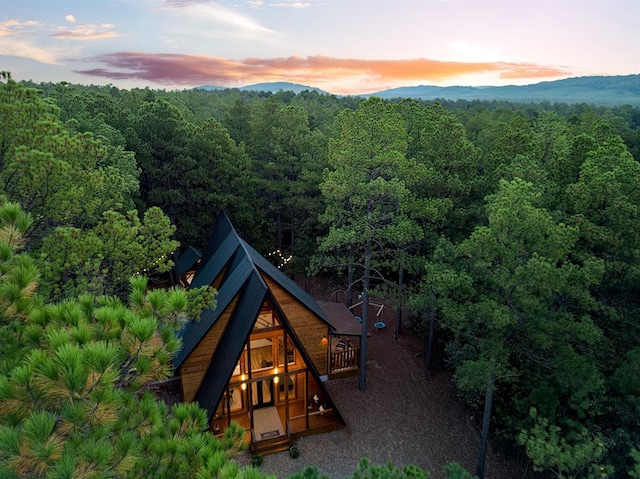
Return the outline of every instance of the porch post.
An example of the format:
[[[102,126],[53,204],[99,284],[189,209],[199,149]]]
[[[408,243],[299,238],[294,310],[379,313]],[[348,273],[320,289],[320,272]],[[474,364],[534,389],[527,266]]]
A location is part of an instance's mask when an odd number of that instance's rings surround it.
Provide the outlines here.
[[[309,385],[308,370],[305,370],[305,411],[306,425],[306,429],[309,429],[310,426],[309,421]]]
[[[288,336],[285,329],[283,333],[284,339],[283,349],[284,365],[284,373],[285,371],[283,386],[284,390],[285,402],[285,427],[288,436],[290,434],[289,427],[289,417],[290,413],[289,408],[289,384],[290,378],[288,374]],[[275,392],[279,397],[279,390]]]
[[[252,374],[251,353],[250,340],[246,342],[247,354],[247,376],[248,378],[246,382],[247,386],[248,409],[250,422],[251,436],[251,440],[253,444],[255,442],[254,433],[253,399],[252,394],[253,389]]]

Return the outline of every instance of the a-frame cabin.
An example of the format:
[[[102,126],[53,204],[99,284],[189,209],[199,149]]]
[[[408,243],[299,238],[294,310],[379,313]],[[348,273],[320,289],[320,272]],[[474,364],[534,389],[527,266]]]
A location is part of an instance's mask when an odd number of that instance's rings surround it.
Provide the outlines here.
[[[213,233],[203,255],[191,248],[176,261],[176,275],[190,287],[213,286],[218,290],[215,309],[205,310],[198,321],[188,324],[182,332],[183,347],[174,359],[175,373],[180,377],[183,401],[197,401],[208,413],[213,434],[223,434],[231,421],[236,421],[248,431],[247,438],[254,452],[262,454],[287,449],[295,438],[342,428],[346,424],[328,394],[322,382],[332,375],[331,367],[339,363],[339,371],[356,372],[359,356],[358,339],[354,337],[354,347],[348,339],[348,335],[356,336],[359,325],[344,306],[330,303],[323,307],[301,288],[239,237],[226,214],[221,213],[217,218]],[[334,317],[332,322],[325,310]],[[350,347],[344,348],[345,338]]]

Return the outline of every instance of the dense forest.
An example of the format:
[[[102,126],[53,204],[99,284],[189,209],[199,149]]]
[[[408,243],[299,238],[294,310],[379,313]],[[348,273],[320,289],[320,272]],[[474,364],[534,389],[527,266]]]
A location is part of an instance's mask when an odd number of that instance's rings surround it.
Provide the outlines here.
[[[232,89],[169,91],[15,81],[4,71],[0,91],[0,477],[262,477],[256,469],[240,467],[228,458],[241,447],[242,431],[230,430],[223,442],[206,433],[206,416],[193,404],[164,405],[145,389],[147,383],[170,376],[170,355],[180,347],[175,332],[214,300],[215,291],[187,292],[171,288],[171,262],[184,248],[204,246],[218,211],[225,210],[242,236],[264,255],[275,251],[292,260],[278,265],[289,275],[323,280],[347,295],[375,296],[393,303],[402,314],[395,334],[407,329],[424,339],[426,368],[449,368],[462,399],[482,418],[482,443],[492,440],[528,465],[537,477],[640,478],[640,109],[631,106],[599,107],[586,104],[392,100],[325,95],[314,91],[265,93]],[[409,472],[385,470],[389,477],[422,477]],[[476,474],[482,477],[484,452],[481,447]],[[388,477],[369,469],[356,477]],[[453,466],[450,477],[468,477]]]

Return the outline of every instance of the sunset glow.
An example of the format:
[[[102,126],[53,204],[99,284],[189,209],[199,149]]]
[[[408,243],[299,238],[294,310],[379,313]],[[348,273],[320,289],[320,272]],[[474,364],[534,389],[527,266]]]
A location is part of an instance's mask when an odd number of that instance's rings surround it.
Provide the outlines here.
[[[393,3],[380,1],[287,1],[139,0],[135,2],[112,1],[93,3],[71,0],[57,2],[35,1],[28,7],[0,0],[0,51],[3,67],[17,79],[40,81],[111,84],[123,87],[143,86],[180,89],[203,85],[234,87],[261,82],[286,81],[318,87],[337,94],[360,93],[401,86],[436,85],[523,84],[583,75],[620,75],[640,72],[640,44],[637,27],[640,19],[640,3],[635,0],[613,0],[605,4],[597,0],[525,0],[514,2],[503,0],[403,0]]]

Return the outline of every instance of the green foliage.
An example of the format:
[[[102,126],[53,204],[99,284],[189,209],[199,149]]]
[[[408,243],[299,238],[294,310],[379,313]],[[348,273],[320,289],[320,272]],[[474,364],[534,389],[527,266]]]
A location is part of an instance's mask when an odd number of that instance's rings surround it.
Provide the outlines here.
[[[229,466],[230,455],[247,447],[243,444],[244,430],[233,423],[234,428],[225,433],[225,439],[221,441],[208,433],[206,412],[194,403],[188,404],[177,404],[172,407],[168,421],[164,421],[164,426],[157,429],[142,441],[143,458],[137,465],[134,477],[216,477],[237,477],[241,468]],[[225,472],[235,471],[231,476],[225,476]]]
[[[332,170],[326,170],[320,188],[327,207],[319,220],[328,227],[328,233],[319,239],[318,253],[312,266],[316,271],[325,268],[347,268],[351,274],[356,265],[361,272],[363,330],[366,330],[371,279],[387,282],[382,270],[386,267],[403,268],[403,260],[397,261],[398,253],[404,259],[404,249],[422,239],[422,230],[410,214],[413,196],[409,186],[417,179],[413,174],[418,165],[406,157],[408,137],[402,118],[391,104],[372,98],[362,103],[357,111],[345,111],[338,117],[336,135],[329,143],[329,164]],[[360,390],[366,390],[366,360],[360,360]],[[361,357],[366,358],[367,340],[364,334],[361,340]],[[350,276],[345,289],[350,291],[355,284]]]
[[[628,471],[629,476],[633,479],[639,479],[640,477],[640,451],[636,449],[633,449],[631,455],[634,461],[634,464],[632,469]]]
[[[29,316],[32,312],[35,302],[34,298],[38,287],[39,272],[30,256],[19,253],[25,243],[24,236],[32,222],[31,216],[23,211],[16,203],[7,203],[5,198],[0,197],[0,311],[0,341],[2,345],[0,349],[0,373],[4,373],[17,365],[21,349],[21,335],[24,330],[26,339],[38,333],[34,331],[25,331],[25,325]]]
[[[104,211],[111,209],[118,210],[123,206],[125,181],[129,181],[129,195],[133,194],[134,186],[109,159],[100,163],[100,159],[108,156],[107,148],[90,133],[73,133],[67,130],[58,118],[58,111],[33,92],[11,81],[0,85],[0,94],[5,102],[1,114],[3,123],[10,120],[15,126],[3,130],[5,150],[0,163],[0,181],[4,192],[11,201],[18,202],[34,216],[35,222],[30,235],[36,246],[57,226],[90,227],[95,225]],[[132,175],[135,168],[130,166],[128,175]]]
[[[398,247],[419,240],[422,236],[421,230],[409,214],[413,197],[409,188],[415,177],[416,164],[405,156],[407,148],[407,134],[400,116],[394,111],[393,106],[374,98],[363,103],[357,112],[344,111],[338,119],[338,136],[329,142],[329,162],[332,169],[325,172],[321,188],[327,207],[319,219],[330,228],[328,234],[319,240],[319,256],[317,266],[345,265],[350,262],[365,263],[363,258],[368,255],[377,268],[392,262],[393,253]],[[349,260],[349,255],[355,255],[353,259]],[[367,253],[365,249],[374,247]]]
[[[534,471],[549,470],[559,479],[582,476],[589,477],[602,477],[606,476],[605,468],[599,465],[605,450],[605,446],[602,439],[599,435],[592,434],[584,428],[570,444],[563,436],[559,427],[550,425],[546,419],[539,416],[533,408],[530,412],[535,424],[530,430],[521,432],[518,438],[519,442],[524,446],[528,456],[533,463]]]
[[[258,193],[264,200],[266,226],[271,235],[270,248],[284,251],[292,255],[294,259],[292,267],[301,272],[316,245],[311,239],[317,235],[317,218],[323,206],[318,186],[322,177],[322,172],[326,165],[326,141],[324,135],[310,127],[308,114],[303,108],[285,105],[272,96],[256,108],[248,124],[250,133],[246,141],[247,153],[253,158],[258,180]]]
[[[234,422],[221,440],[208,433],[208,415],[195,403],[174,405],[171,409],[143,388],[145,384],[166,378],[171,372],[171,355],[181,345],[175,334],[190,309],[185,291],[148,291],[146,279],[132,279],[131,306],[114,297],[87,295],[57,303],[42,304],[32,295],[38,274],[31,278],[24,272],[29,256],[17,254],[21,240],[20,225],[26,226],[30,221],[13,205],[2,204],[0,208],[0,242],[6,246],[0,279],[0,300],[5,306],[0,325],[3,337],[11,346],[3,349],[0,376],[0,477],[158,477],[252,477],[251,473],[229,463],[232,453],[245,449],[244,430]],[[12,281],[20,286],[20,296],[6,288]],[[213,294],[208,291],[200,291],[201,305]]]
[[[289,455],[291,458],[296,459],[300,456],[300,452],[296,445],[294,445],[289,448]]]
[[[486,191],[485,177],[478,174],[481,159],[480,150],[468,140],[463,126],[457,119],[454,114],[438,104],[420,108],[414,103],[400,105],[412,139],[411,150],[421,167],[413,173],[419,178],[415,186],[417,198],[415,215],[426,218],[425,234],[432,239],[435,233],[440,233],[453,238],[460,239],[469,233],[468,227],[473,224],[481,214],[482,198]]]
[[[17,148],[30,142],[35,133],[39,131],[39,126],[55,120],[59,109],[51,102],[45,100],[37,89],[29,88],[8,78],[5,82],[0,82],[0,125],[3,125],[0,129],[0,169],[3,169],[9,159],[14,155]]]
[[[458,463],[454,462],[446,465],[443,469],[443,471],[448,479],[473,479],[477,476],[473,476],[465,469]]]
[[[375,478],[386,479],[428,479],[429,473],[414,465],[405,465],[401,467],[394,466],[390,461],[380,466],[372,464],[368,458],[362,458],[356,470],[352,475],[352,479],[371,479]]]
[[[317,467],[313,466],[306,466],[302,471],[292,475],[287,479],[329,479],[329,477],[323,474],[321,474]]]
[[[61,299],[78,295],[84,293],[122,295],[126,292],[128,281],[133,275],[140,274],[153,278],[169,270],[173,263],[170,258],[178,243],[171,239],[175,229],[159,208],[149,208],[141,219],[136,211],[129,212],[126,216],[113,211],[106,212],[98,225],[91,229],[85,230],[74,228],[59,228],[49,237],[45,239],[39,261],[43,276],[43,294],[54,299]]]
[[[617,392],[624,395],[634,396],[640,399],[640,347],[628,352],[624,361],[613,376],[611,381],[613,389]]]
[[[537,206],[540,196],[531,183],[516,178],[509,182],[502,180],[497,194],[487,197],[488,225],[477,227],[468,239],[455,246],[442,242],[428,270],[432,273],[426,280],[425,291],[429,292],[442,317],[443,324],[454,333],[457,340],[449,344],[449,353],[455,367],[454,376],[458,387],[468,393],[485,391],[486,395],[485,406],[490,410],[494,387],[502,383],[513,394],[499,397],[501,407],[511,411],[512,428],[519,430],[527,425],[527,417],[522,415],[522,404],[515,406],[516,401],[533,402],[538,395],[535,389],[548,385],[545,411],[551,419],[560,416],[559,405],[563,404],[562,420],[567,428],[581,429],[574,421],[592,412],[593,402],[603,389],[603,380],[588,353],[602,338],[601,333],[589,315],[594,303],[588,288],[599,283],[602,273],[602,263],[591,259],[583,265],[573,263],[571,255],[577,243],[579,230],[558,222],[544,209]],[[525,371],[538,379],[534,384],[516,379]],[[488,427],[486,416],[482,427],[485,434]]]
[[[12,200],[31,212],[35,221],[29,233],[29,248],[39,260],[43,275],[43,293],[51,298],[62,299],[88,291],[97,294],[123,294],[131,275],[146,268],[150,273],[167,271],[171,262],[161,259],[174,250],[177,244],[170,239],[174,231],[160,210],[147,210],[142,221],[135,212],[126,217],[119,212],[125,203],[132,207],[138,188],[138,169],[132,152],[125,152],[123,139],[101,119],[93,128],[79,126],[80,122],[90,122],[82,108],[76,111],[83,116],[75,122],[68,121],[69,129],[60,120],[60,111],[33,91],[11,81],[0,84],[0,95],[3,100],[2,119],[13,122],[11,127],[2,130],[4,150],[0,164],[0,179],[4,193]],[[69,99],[67,106],[85,104],[85,99],[74,89],[59,88],[58,99]],[[104,132],[98,138],[92,134],[92,130]]]
[[[174,183],[184,191],[185,203],[176,207],[175,222],[179,225],[178,238],[184,244],[198,246],[203,245],[211,230],[216,216],[212,212],[224,211],[234,219],[238,226],[253,234],[250,227],[259,222],[258,212],[262,206],[261,195],[257,193],[258,179],[254,171],[254,163],[242,146],[235,143],[224,128],[217,121],[209,120],[197,127],[189,137],[184,151],[175,163],[177,177]]]

